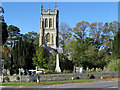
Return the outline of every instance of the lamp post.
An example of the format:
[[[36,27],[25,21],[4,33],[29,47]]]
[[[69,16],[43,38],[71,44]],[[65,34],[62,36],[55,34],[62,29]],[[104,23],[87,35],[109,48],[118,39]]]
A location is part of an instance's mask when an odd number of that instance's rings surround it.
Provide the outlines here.
[[[1,58],[2,66],[2,82],[4,82],[4,66],[6,63],[3,58],[2,60]]]

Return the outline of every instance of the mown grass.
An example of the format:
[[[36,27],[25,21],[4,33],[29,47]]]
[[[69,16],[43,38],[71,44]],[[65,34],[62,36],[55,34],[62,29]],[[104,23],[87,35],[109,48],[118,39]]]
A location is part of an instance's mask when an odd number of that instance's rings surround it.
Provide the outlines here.
[[[39,84],[45,85],[46,84],[57,84],[68,83],[81,82],[85,82],[94,81],[105,80],[103,79],[84,79],[82,80],[73,80],[59,81],[48,81],[40,82]],[[20,82],[22,83],[18,82],[10,82],[6,83],[1,83],[2,86],[10,86],[13,85],[11,86],[16,85],[39,85],[35,82]]]

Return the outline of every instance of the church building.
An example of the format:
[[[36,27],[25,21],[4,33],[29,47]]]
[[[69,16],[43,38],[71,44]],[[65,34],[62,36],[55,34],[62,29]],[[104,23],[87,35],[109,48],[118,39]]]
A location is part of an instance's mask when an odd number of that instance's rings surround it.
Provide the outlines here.
[[[46,47],[52,47],[50,48],[57,49],[58,47],[58,27],[59,15],[59,11],[57,9],[57,5],[55,5],[55,9],[53,10],[50,9],[50,8],[46,10],[44,9],[43,8],[43,3],[41,6],[41,12],[40,27],[40,31],[39,42],[39,46],[46,45],[48,46]]]

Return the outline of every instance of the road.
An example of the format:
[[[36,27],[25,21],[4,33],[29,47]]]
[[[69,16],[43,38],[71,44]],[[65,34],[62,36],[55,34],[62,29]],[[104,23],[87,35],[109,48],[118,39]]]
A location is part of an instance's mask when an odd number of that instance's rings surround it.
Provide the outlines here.
[[[25,86],[13,87],[16,88],[116,88],[120,87],[120,79],[111,79],[113,80],[103,81],[97,81],[99,82],[95,81],[93,82],[89,82],[75,83],[61,84],[47,85],[36,85],[32,86],[34,85],[30,86]]]

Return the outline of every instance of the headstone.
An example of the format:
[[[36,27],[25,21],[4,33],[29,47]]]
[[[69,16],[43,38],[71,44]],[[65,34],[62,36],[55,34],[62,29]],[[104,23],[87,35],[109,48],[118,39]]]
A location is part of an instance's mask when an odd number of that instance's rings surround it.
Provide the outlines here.
[[[80,67],[79,70],[80,73],[83,73],[83,67]]]
[[[79,67],[75,67],[75,72],[78,73],[79,71]]]
[[[74,67],[74,72],[77,73],[83,73],[83,67]]]
[[[10,71],[11,70],[7,69],[7,75],[10,75]]]
[[[104,66],[103,71],[106,71],[106,67],[105,68]]]
[[[97,73],[99,70],[97,67],[96,69]]]

